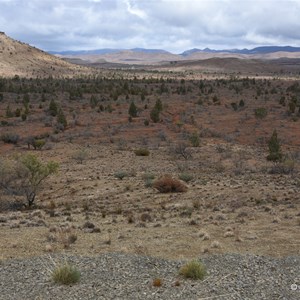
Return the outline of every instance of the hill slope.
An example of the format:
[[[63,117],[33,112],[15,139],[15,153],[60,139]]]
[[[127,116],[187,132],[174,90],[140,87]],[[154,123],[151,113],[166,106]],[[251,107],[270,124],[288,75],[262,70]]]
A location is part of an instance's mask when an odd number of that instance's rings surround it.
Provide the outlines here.
[[[5,77],[12,77],[16,75],[23,77],[47,77],[51,76],[54,77],[71,77],[89,72],[89,68],[71,64],[34,47],[10,38],[4,32],[0,32],[0,76]]]

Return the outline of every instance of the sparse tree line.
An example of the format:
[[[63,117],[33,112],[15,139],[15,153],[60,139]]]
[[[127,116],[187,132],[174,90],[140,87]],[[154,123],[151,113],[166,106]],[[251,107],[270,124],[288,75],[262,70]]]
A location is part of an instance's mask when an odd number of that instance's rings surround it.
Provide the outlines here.
[[[72,103],[100,114],[113,112],[119,105],[127,105],[129,123],[143,115],[143,124],[148,127],[150,123],[170,122],[166,119],[168,108],[167,99],[173,96],[184,101],[193,101],[197,106],[210,105],[222,105],[224,96],[221,91],[226,92],[226,97],[234,96],[237,100],[225,105],[225,109],[230,109],[237,113],[244,110],[249,104],[251,96],[261,104],[253,110],[253,118],[260,120],[268,117],[268,110],[265,105],[271,101],[287,109],[286,113],[296,118],[299,114],[300,106],[300,86],[298,82],[286,83],[280,81],[233,78],[229,79],[203,80],[146,79],[137,80],[96,78],[87,78],[62,80],[52,79],[23,79],[19,78],[9,79],[0,78],[0,105],[5,106],[4,115],[0,116],[0,124],[5,130],[0,137],[2,142],[16,144],[22,141],[29,149],[42,150],[50,137],[50,133],[34,136],[28,136],[22,139],[16,134],[6,129],[12,127],[16,121],[29,123],[31,114],[37,111],[50,118],[54,134],[67,130],[71,117],[76,119],[76,112],[68,108],[67,104]],[[10,160],[0,159],[0,188],[12,197],[25,197],[24,206],[32,206],[43,182],[59,168],[55,161],[45,164],[38,160],[37,156],[29,154]],[[282,151],[278,134],[275,129],[267,144],[269,151],[267,160],[274,162],[274,172],[289,173],[293,168],[292,162]],[[201,143],[199,130],[187,133],[183,141],[171,145],[170,152],[180,159],[189,160],[192,156],[192,147],[199,147]],[[188,121],[183,115],[175,126],[179,134],[183,134],[182,125],[188,122],[192,125],[196,123],[191,117]],[[76,159],[82,163],[87,153],[79,152]],[[142,157],[150,154],[146,151],[140,151]],[[166,136],[161,134],[161,140],[166,140]]]

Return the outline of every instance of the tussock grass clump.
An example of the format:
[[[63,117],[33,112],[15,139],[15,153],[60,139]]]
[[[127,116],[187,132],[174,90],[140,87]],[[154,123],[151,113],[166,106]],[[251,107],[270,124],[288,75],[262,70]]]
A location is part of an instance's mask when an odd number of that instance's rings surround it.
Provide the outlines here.
[[[193,180],[193,175],[186,173],[182,173],[178,175],[179,179],[185,182],[189,182],[189,181]]]
[[[150,155],[150,151],[146,148],[141,148],[134,150],[135,155],[138,156],[148,156]]]
[[[185,192],[187,191],[187,187],[180,181],[171,177],[170,175],[166,175],[157,180],[153,183],[153,187],[162,193],[172,193]]]
[[[196,260],[192,260],[180,268],[179,273],[179,274],[185,276],[183,277],[188,278],[196,280],[200,279],[202,281],[206,274],[206,267],[200,262]]]
[[[114,177],[119,179],[122,180],[124,178],[129,176],[127,172],[123,171],[117,171],[114,175]]]
[[[153,181],[155,177],[156,176],[150,173],[147,173],[143,175],[143,178],[145,182],[145,187],[147,187],[148,188],[153,186]]]
[[[56,283],[61,284],[68,285],[77,283],[80,279],[81,275],[80,272],[77,268],[66,261],[67,262],[65,262],[61,264],[55,265],[55,267],[51,273],[52,280]]]

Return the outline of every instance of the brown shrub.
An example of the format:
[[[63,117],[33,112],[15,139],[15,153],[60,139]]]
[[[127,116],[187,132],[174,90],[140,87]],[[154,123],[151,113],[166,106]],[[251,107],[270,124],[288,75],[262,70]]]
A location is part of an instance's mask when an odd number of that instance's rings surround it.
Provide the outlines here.
[[[187,191],[187,187],[180,181],[171,177],[170,175],[166,175],[157,180],[153,183],[153,187],[162,193],[170,193],[175,192],[173,193],[180,192],[185,192]]]

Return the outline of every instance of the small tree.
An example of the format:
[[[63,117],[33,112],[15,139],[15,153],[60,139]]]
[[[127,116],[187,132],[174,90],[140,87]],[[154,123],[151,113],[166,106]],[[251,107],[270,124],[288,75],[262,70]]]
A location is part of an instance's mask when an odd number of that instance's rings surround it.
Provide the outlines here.
[[[37,194],[46,178],[58,171],[58,164],[54,162],[49,162],[45,164],[40,161],[35,155],[31,154],[28,154],[20,156],[14,160],[0,160],[0,188],[5,191],[9,194],[13,196],[25,196],[26,202],[25,207],[31,207],[34,203]]]
[[[156,108],[155,107],[151,110],[150,115],[151,120],[155,123],[158,123],[160,120],[160,111]]]
[[[63,127],[64,130],[67,126],[67,121],[65,116],[62,110],[63,109],[59,109],[57,116],[57,123],[61,124]]]
[[[269,153],[268,157],[267,155],[267,160],[276,162],[282,160],[282,154],[279,140],[277,135],[277,131],[275,129],[268,143]]]
[[[193,147],[199,147],[200,143],[200,139],[198,134],[197,132],[193,132],[189,137],[189,139]]]
[[[155,104],[154,108],[160,112],[163,110],[163,106],[161,100],[159,99],[157,99]]]
[[[48,112],[49,110],[50,115],[55,116],[57,115],[58,111],[58,106],[56,102],[52,99],[50,102]]]
[[[132,101],[129,108],[128,112],[130,116],[134,118],[135,117],[137,117],[137,114],[138,110],[134,102]]]

